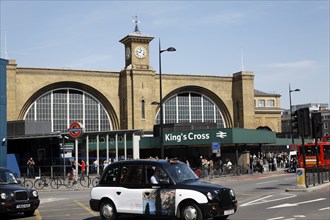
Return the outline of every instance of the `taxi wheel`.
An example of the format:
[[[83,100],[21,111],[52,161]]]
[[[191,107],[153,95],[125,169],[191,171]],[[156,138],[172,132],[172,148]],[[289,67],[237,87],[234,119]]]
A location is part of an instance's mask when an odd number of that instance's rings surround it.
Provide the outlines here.
[[[115,207],[111,201],[107,200],[107,201],[102,202],[100,208],[100,215],[103,220],[115,220],[116,218],[116,211]]]
[[[198,205],[192,202],[187,202],[189,203],[184,203],[181,208],[181,219],[184,220],[203,220],[203,215],[201,210]]]

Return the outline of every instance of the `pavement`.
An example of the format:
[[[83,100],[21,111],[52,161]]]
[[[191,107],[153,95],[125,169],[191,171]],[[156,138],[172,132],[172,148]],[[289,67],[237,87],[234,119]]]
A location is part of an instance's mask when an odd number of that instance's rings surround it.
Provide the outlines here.
[[[231,175],[218,177],[218,178],[209,179],[205,179],[203,180],[212,183],[218,183],[219,179],[221,179],[221,181],[235,181],[239,180],[256,179],[274,176],[288,175],[290,173],[286,172],[287,169],[285,168],[278,168],[276,171],[259,173],[247,174],[246,175],[234,176]],[[289,192],[310,192],[328,187],[329,189],[330,185],[330,181],[326,181],[321,184],[312,185],[308,185],[308,187],[304,186],[298,186],[290,188],[288,188],[284,191]]]
[[[297,186],[293,188],[288,188],[284,191],[289,192],[311,192],[321,189],[328,187],[330,190],[330,182],[328,181],[329,182],[325,182],[322,184],[318,184],[314,186],[315,185],[309,185],[308,187],[304,186]]]
[[[286,168],[279,168],[275,171],[269,172],[268,171],[261,173],[255,173],[236,176],[230,175],[222,176],[214,178],[207,178],[205,179],[203,178],[200,180],[212,183],[219,183],[219,179],[221,182],[226,181],[235,181],[239,180],[256,179],[274,176],[278,176],[287,175],[290,173],[286,172]],[[328,181],[318,185],[312,186],[314,185],[310,185],[307,187],[296,187],[288,188],[287,187],[286,192],[310,192],[324,188],[329,187],[330,187],[330,181]],[[38,191],[45,191],[66,190],[72,191],[77,190],[89,190],[94,186],[87,187],[83,187],[79,184],[76,185],[70,188],[63,187],[63,186],[58,189],[53,189],[49,187],[43,189]]]

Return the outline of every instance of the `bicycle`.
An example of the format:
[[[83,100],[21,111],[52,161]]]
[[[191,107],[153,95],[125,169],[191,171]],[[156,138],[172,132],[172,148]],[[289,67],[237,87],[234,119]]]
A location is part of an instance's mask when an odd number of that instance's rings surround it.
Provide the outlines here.
[[[23,182],[21,183],[25,188],[29,188],[32,189],[34,185],[33,181],[28,179],[24,176],[23,178]]]
[[[91,178],[87,175],[84,173],[82,173],[80,179],[79,177],[79,181],[81,185],[81,186],[85,187],[89,187],[92,183]]]
[[[221,176],[221,172],[220,168],[214,168],[213,171],[213,177],[215,178],[219,178]]]
[[[77,183],[77,182],[74,177],[73,172],[71,171],[68,176],[64,179],[64,185],[68,188],[70,188]]]
[[[92,184],[94,187],[99,184],[100,180],[100,176],[97,176],[93,178],[92,183]]]
[[[245,174],[245,171],[243,166],[239,165],[235,166],[233,173],[233,175],[236,175],[237,176]]]
[[[227,175],[231,175],[233,172],[232,167],[231,169],[226,166],[223,166],[222,172],[223,173],[221,174],[226,176]]]
[[[56,178],[52,177],[54,178],[46,179],[48,178],[42,178],[35,181],[34,186],[36,189],[40,190],[44,188],[44,187],[48,187],[50,185],[53,189],[57,189],[62,185],[62,181],[60,179]]]
[[[67,188],[71,188],[72,186],[78,184],[79,182],[81,186],[85,187],[89,187],[92,183],[91,178],[88,176],[84,174],[83,174],[76,180],[72,172],[70,172],[69,176],[64,180],[64,184]]]

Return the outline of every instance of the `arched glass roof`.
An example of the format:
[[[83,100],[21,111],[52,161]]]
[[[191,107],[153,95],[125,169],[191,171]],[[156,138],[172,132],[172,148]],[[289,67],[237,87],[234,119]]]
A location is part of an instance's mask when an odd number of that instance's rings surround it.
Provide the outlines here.
[[[100,102],[96,98],[85,92],[80,90],[69,88],[62,88],[53,90],[44,94],[35,100],[25,115],[24,120],[41,121],[51,121],[51,131],[54,132],[58,131],[62,132],[66,132],[72,122],[79,122],[83,124],[86,131],[106,131],[113,130],[109,116]]]
[[[164,124],[173,123],[187,123],[204,122],[208,122],[217,123],[217,127],[226,127],[221,111],[219,109],[209,98],[202,94],[195,92],[185,92],[174,95],[163,103],[163,120]],[[160,115],[158,111],[157,118],[157,123],[160,124]]]

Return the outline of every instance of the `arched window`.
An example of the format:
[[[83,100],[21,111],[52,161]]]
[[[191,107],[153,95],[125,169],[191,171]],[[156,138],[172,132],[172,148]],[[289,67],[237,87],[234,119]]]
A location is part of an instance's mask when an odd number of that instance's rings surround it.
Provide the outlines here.
[[[85,126],[85,131],[108,131],[112,129],[110,118],[102,105],[98,100],[89,94],[76,89],[66,88],[56,89],[44,94],[34,101],[34,102],[29,108],[24,118],[25,120],[40,121],[50,121],[51,125],[51,131],[54,132],[59,131],[66,132],[72,122],[76,121],[81,123]]]
[[[204,122],[208,122],[217,123],[219,127],[226,127],[223,117],[218,107],[207,97],[201,94],[194,92],[183,92],[185,93],[180,93],[173,96],[164,102],[163,107],[163,120],[164,124],[173,123],[185,123]],[[158,112],[157,117],[157,123],[160,124],[160,115]]]

